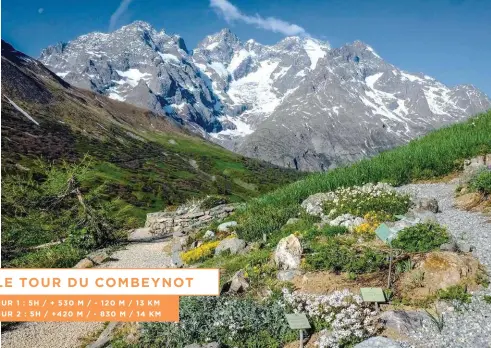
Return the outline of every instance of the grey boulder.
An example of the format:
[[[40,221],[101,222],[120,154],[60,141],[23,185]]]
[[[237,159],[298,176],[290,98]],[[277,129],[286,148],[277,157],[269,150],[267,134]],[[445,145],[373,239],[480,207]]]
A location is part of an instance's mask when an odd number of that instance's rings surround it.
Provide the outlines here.
[[[207,231],[206,231],[203,237],[205,240],[209,240],[214,238],[215,236],[215,232],[210,230],[209,230]]]
[[[383,312],[380,318],[384,323],[385,327],[390,328],[394,330],[403,335],[407,335],[421,328],[423,324],[423,320],[428,316],[422,312],[416,311],[412,311],[395,310]]]
[[[229,228],[237,226],[237,222],[235,221],[228,221],[230,222],[225,222],[221,224],[218,226],[217,230],[221,232],[230,232],[231,229]]]
[[[155,239],[155,233],[152,233],[152,229],[150,227],[146,227],[144,228],[139,228],[134,230],[129,233],[128,237],[128,241],[131,242],[141,242],[150,241],[154,239]]]
[[[438,202],[435,198],[431,198],[423,197],[424,198],[419,198],[414,200],[413,203],[413,209],[416,211],[430,211],[434,213],[438,213],[439,211],[439,207]]]
[[[231,255],[233,255],[237,254],[241,251],[246,247],[246,243],[244,240],[236,238],[228,238],[221,241],[215,250],[215,255],[218,255],[224,252],[229,251]]]
[[[274,260],[279,269],[286,270],[298,269],[300,265],[303,249],[300,242],[298,238],[292,234],[280,240],[278,244],[274,253]]]
[[[458,251],[458,246],[454,241],[450,241],[450,242],[442,244],[440,247],[441,252],[442,251],[446,251],[453,252]]]
[[[323,212],[323,206],[324,202],[335,199],[335,194],[331,192],[325,193],[317,193],[310,196],[301,203],[301,207],[304,208],[307,214],[317,216],[321,216]]]
[[[281,281],[290,281],[294,279],[297,276],[302,274],[300,270],[279,270],[277,274],[277,279]]]
[[[108,253],[104,250],[98,250],[89,254],[86,258],[93,262],[95,265],[99,265],[108,260],[110,258],[109,257]]]
[[[229,293],[233,294],[242,293],[246,291],[249,287],[249,282],[245,276],[244,272],[245,271],[241,270],[237,272],[236,272],[234,276],[226,283],[223,286],[221,290],[221,294]]]
[[[175,250],[172,254],[171,258],[171,262],[174,267],[179,268],[183,267],[184,263],[181,258],[180,256],[180,252],[176,251]]]

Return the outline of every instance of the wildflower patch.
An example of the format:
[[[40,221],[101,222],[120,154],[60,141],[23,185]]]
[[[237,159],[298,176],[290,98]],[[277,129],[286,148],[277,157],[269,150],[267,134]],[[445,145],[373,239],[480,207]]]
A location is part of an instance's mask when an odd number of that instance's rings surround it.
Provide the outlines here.
[[[355,216],[362,216],[375,213],[384,214],[392,219],[395,214],[403,214],[407,212],[410,206],[411,202],[409,195],[401,194],[397,192],[390,185],[382,183],[376,184],[367,184],[363,186],[356,186],[345,188],[340,188],[333,192],[334,198],[325,202],[323,207],[325,215],[332,219],[344,214],[351,214]]]
[[[205,243],[198,247],[185,252],[181,253],[181,258],[184,263],[189,264],[200,261],[204,260],[208,257],[212,256],[217,246],[219,245],[220,241],[213,241],[211,242]]]

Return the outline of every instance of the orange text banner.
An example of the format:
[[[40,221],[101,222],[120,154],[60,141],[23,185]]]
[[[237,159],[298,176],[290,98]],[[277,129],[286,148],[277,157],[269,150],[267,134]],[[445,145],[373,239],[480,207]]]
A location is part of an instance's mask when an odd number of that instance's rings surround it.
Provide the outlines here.
[[[82,322],[95,321],[99,322],[114,321],[127,321],[136,322],[140,321],[151,322],[177,322],[179,318],[179,296],[171,295],[52,295],[0,295],[0,321],[45,321]]]

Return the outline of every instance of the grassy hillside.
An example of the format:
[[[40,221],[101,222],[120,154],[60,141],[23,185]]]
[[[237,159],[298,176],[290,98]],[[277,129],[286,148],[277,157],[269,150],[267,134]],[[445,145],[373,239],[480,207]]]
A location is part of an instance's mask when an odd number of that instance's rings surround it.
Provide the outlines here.
[[[69,267],[90,249],[112,243],[126,229],[143,225],[146,214],[179,204],[193,198],[209,195],[219,195],[232,202],[247,200],[300,178],[302,174],[235,154],[190,133],[167,117],[70,86],[36,61],[24,55],[2,41],[2,240],[3,266]],[[32,246],[67,239],[64,244],[41,250],[31,250]]]
[[[320,173],[311,175],[305,179],[286,186],[249,202],[244,210],[238,213],[238,218],[240,222],[240,235],[246,239],[251,240],[260,239],[263,233],[270,234],[280,229],[288,219],[297,215],[301,202],[313,193],[330,191],[342,186],[346,187],[371,182],[387,182],[398,186],[419,179],[428,179],[448,174],[462,166],[464,159],[491,152],[491,110],[471,119],[467,122],[436,131],[420,139],[412,141],[407,145],[381,154],[373,158],[361,161],[353,165],[336,169],[327,173]]]

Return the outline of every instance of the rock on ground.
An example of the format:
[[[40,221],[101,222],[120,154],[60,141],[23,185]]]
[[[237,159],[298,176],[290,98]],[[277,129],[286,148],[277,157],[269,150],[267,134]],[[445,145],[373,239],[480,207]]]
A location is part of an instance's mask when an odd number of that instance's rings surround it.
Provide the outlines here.
[[[249,287],[249,282],[245,276],[244,272],[245,271],[241,270],[237,272],[236,272],[234,276],[226,283],[223,286],[221,290],[221,294],[228,293],[236,294],[239,293],[245,292]]]
[[[220,232],[228,232],[232,229],[230,228],[237,226],[237,222],[235,221],[228,221],[230,222],[225,222],[221,224],[217,227],[217,230]]]
[[[335,194],[332,192],[328,192],[326,193],[317,193],[310,196],[301,203],[301,207],[305,209],[306,213],[312,215],[317,216],[321,216],[323,212],[323,205],[325,201],[331,200],[335,198]]]
[[[380,319],[384,321],[385,327],[392,329],[399,333],[399,334],[406,335],[419,329],[422,325],[423,320],[428,316],[426,314],[419,311],[414,311],[394,310],[392,311],[386,311],[381,314]]]
[[[297,276],[301,275],[303,273],[299,270],[281,270],[277,272],[277,279],[281,281],[290,281],[292,280]]]
[[[246,243],[244,240],[236,238],[226,238],[220,242],[215,250],[215,255],[219,255],[219,254],[224,252],[229,251],[231,255],[233,255],[237,254],[246,247]]]
[[[150,241],[156,238],[156,234],[152,232],[152,229],[148,227],[143,227],[145,228],[139,228],[134,230],[129,233],[128,237],[128,241],[133,242],[141,242]]]
[[[276,248],[274,255],[274,260],[279,269],[286,270],[298,269],[300,266],[303,249],[300,242],[298,238],[292,234],[280,240]]]

